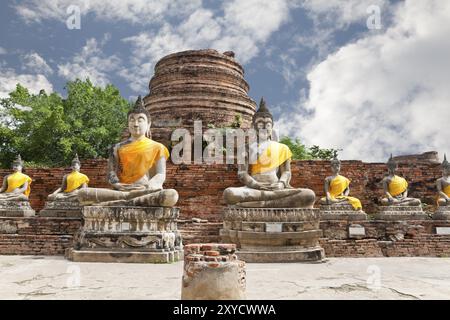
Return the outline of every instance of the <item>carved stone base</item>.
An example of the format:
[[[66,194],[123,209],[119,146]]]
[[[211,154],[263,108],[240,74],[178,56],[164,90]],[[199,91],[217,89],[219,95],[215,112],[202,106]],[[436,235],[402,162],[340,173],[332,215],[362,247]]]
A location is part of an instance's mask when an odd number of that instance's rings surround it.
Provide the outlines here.
[[[1,201],[0,204],[0,217],[30,217],[35,215],[35,211],[31,208],[30,203],[27,201]]]
[[[332,205],[321,205],[320,208],[321,216],[320,220],[345,220],[350,221],[363,220],[367,220],[367,214],[363,211],[358,210],[354,210],[353,206],[346,204],[334,204]]]
[[[436,212],[432,216],[434,220],[450,220],[450,206],[441,206],[437,208]]]
[[[421,206],[378,206],[378,212],[375,216],[375,220],[391,220],[389,221],[398,220],[424,220],[429,219],[428,215],[423,211]]]
[[[166,263],[177,261],[183,257],[181,236],[177,229],[176,219],[179,215],[179,208],[159,207],[115,207],[85,206],[83,210],[84,225],[80,231],[75,237],[75,243],[73,248],[67,250],[66,257],[72,261],[89,262]]]
[[[219,231],[223,242],[235,243],[239,249],[237,253],[240,258],[247,262],[304,262],[321,261],[325,258],[323,249],[319,245],[318,239],[323,235],[319,227],[320,213],[318,209],[282,208],[243,208],[227,207],[224,213],[224,227]]]
[[[38,213],[39,216],[46,217],[82,217],[82,208],[78,201],[47,201],[44,208]]]

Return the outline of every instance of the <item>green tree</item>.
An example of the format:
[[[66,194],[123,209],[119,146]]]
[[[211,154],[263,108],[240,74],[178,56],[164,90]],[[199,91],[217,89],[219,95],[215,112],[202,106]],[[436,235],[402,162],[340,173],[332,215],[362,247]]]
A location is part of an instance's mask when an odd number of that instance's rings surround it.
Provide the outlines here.
[[[319,146],[315,145],[309,148],[302,144],[300,140],[297,138],[294,140],[287,136],[285,136],[280,139],[281,143],[285,144],[289,147],[293,154],[293,160],[316,160],[314,159],[323,160],[329,160],[338,155],[339,150],[335,149],[321,149]]]
[[[29,165],[52,166],[61,166],[69,164],[75,153],[79,154],[80,158],[87,158],[106,157],[109,147],[119,139],[126,125],[126,114],[132,105],[122,97],[118,89],[112,85],[108,85],[104,88],[94,86],[89,79],[85,81],[77,80],[66,83],[67,99],[64,99],[56,93],[47,94],[43,90],[37,95],[30,94],[26,88],[18,84],[15,91],[11,92],[8,98],[1,100],[0,105],[1,114],[0,131],[0,164],[3,168],[9,166],[16,153],[21,153],[23,159],[28,161]]]

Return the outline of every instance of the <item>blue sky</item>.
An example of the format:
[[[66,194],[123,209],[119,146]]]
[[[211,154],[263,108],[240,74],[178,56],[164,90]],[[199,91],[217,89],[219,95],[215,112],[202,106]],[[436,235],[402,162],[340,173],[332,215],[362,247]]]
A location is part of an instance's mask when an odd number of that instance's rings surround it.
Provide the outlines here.
[[[450,116],[448,105],[449,56],[450,2],[443,0],[416,1],[360,0],[234,0],[230,1],[136,0],[11,0],[1,2],[0,21],[0,96],[6,96],[18,81],[37,93],[41,88],[63,94],[66,81],[87,76],[98,85],[113,83],[127,100],[146,94],[155,63],[166,54],[188,49],[214,48],[220,51],[234,50],[237,60],[243,64],[250,87],[250,95],[256,102],[264,95],[275,116],[277,128],[283,134],[298,137],[309,145],[343,149],[342,158],[384,161],[388,154],[407,154],[436,150],[441,153],[449,151],[447,139],[442,136]],[[65,24],[70,15],[66,11],[71,4],[79,7],[81,15],[81,29],[69,30]]]

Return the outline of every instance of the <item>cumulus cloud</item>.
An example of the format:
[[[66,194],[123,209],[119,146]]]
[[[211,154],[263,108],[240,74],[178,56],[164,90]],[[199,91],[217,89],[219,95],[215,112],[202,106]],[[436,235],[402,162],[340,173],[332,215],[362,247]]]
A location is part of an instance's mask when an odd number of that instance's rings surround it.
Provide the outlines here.
[[[107,33],[102,41],[101,39],[100,44],[95,38],[91,38],[86,41],[86,45],[69,62],[58,64],[58,74],[68,80],[74,80],[78,78],[84,80],[88,77],[95,85],[104,86],[110,82],[109,77],[109,73],[113,72],[118,69],[121,60],[115,55],[107,56],[102,52],[102,47],[109,38]]]
[[[277,126],[285,133],[302,137],[307,144],[317,144],[323,147],[343,148],[342,157],[375,161],[384,161],[391,152],[395,154],[418,153],[431,150],[436,150],[442,152],[449,151],[447,128],[450,117],[448,82],[450,82],[450,70],[448,60],[450,53],[450,42],[445,40],[450,32],[450,2],[437,0],[423,1],[408,0],[395,8],[391,27],[382,33],[367,35],[357,41],[344,46],[329,56],[310,71],[307,77],[310,83],[309,95],[299,102],[297,117],[282,117]]]
[[[157,60],[165,55],[178,51],[190,49],[213,48],[222,51],[234,51],[239,62],[246,63],[259,54],[259,49],[280,26],[288,20],[289,12],[288,1],[254,0],[241,1],[236,0],[223,4],[222,10],[216,12],[202,8],[198,8],[178,24],[172,25],[165,23],[156,32],[143,32],[135,36],[125,38],[123,41],[130,44],[132,48],[131,64],[134,66],[130,69],[123,69],[120,73],[129,83],[132,90],[137,91],[145,90],[148,79]]]
[[[9,93],[15,90],[17,84],[19,83],[23,86],[27,88],[31,93],[36,94],[42,89],[49,93],[53,91],[53,86],[45,76],[41,74],[18,74],[12,69],[0,67],[0,98],[4,98],[8,97]]]
[[[27,70],[34,73],[40,73],[48,75],[49,74],[53,74],[53,70],[52,69],[47,63],[44,58],[39,55],[38,53],[34,52],[26,54],[22,57],[23,62],[22,69]]]
[[[18,15],[28,23],[39,23],[45,20],[54,20],[65,21],[69,16],[67,10],[71,5],[79,6],[82,17],[92,12],[96,18],[100,20],[113,21],[124,21],[132,23],[145,25],[160,22],[163,17],[171,16],[173,17],[182,16],[190,13],[201,6],[201,0],[125,0],[115,1],[93,0],[27,0],[14,6]]]

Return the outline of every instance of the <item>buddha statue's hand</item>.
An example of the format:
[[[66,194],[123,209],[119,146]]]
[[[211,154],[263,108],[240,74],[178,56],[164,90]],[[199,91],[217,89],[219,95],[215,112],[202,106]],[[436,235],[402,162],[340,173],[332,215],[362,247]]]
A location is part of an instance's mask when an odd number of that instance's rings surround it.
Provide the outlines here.
[[[115,190],[122,191],[129,191],[139,189],[145,189],[145,186],[137,186],[129,184],[121,183],[116,183],[112,185]]]
[[[285,186],[283,182],[275,182],[277,183],[270,184],[268,187],[269,190],[273,191],[277,190],[281,190],[285,189]]]

